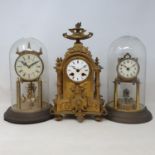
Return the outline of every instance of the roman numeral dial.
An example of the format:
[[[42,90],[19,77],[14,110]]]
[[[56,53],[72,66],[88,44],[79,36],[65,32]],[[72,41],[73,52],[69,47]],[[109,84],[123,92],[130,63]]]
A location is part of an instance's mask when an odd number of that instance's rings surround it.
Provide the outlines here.
[[[38,78],[39,78],[43,71],[43,63],[40,57],[34,54],[24,54],[20,56],[16,59],[15,66],[15,70],[18,76],[20,76],[23,80],[30,81],[34,80]]]
[[[80,59],[75,59],[71,61],[67,66],[67,71],[66,71],[69,78],[70,79],[75,82],[81,82],[85,80],[88,76],[90,71],[89,66],[84,60]]]

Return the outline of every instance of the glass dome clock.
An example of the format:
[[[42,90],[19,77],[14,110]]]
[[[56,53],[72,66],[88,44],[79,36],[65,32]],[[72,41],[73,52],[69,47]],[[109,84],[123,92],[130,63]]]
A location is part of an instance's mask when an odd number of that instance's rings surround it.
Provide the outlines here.
[[[47,120],[51,118],[50,113],[51,106],[48,101],[48,85],[49,87],[48,80],[48,69],[47,56],[46,49],[42,43],[36,39],[32,38],[23,38],[14,43],[10,51],[10,55],[11,87],[11,96],[12,96],[11,100],[12,106],[8,108],[4,115],[4,119],[7,121],[14,123],[19,123],[24,124],[31,123],[35,123]]]
[[[106,106],[108,113],[107,118],[113,121],[125,123],[143,123],[151,120],[152,116],[145,105],[145,87],[146,65],[146,52],[145,47],[141,41],[136,37],[130,36],[123,36],[111,43],[108,59],[108,71],[109,69],[108,78],[108,102]]]

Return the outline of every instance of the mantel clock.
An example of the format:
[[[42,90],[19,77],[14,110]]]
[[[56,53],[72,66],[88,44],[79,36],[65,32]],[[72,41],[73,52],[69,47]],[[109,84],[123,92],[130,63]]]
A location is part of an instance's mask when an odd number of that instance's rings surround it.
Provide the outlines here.
[[[81,28],[81,23],[77,23],[74,28],[68,30],[73,34],[64,33],[63,36],[68,39],[75,40],[74,46],[71,48],[69,48],[65,55],[64,59],[60,58],[57,58],[56,64],[55,68],[57,73],[57,94],[54,100],[54,109],[56,120],[60,120],[66,115],[72,115],[76,117],[79,122],[83,121],[85,116],[94,116],[98,121],[101,120],[102,116],[106,114],[106,111],[104,107],[104,101],[100,93],[100,73],[102,68],[99,64],[98,57],[94,61],[91,54],[91,52],[81,43],[81,39],[82,40],[90,38],[94,34],[90,33],[86,34],[85,29]]]
[[[16,53],[14,53],[14,47],[13,49],[13,53],[11,53],[11,58],[15,58],[15,63],[10,67],[14,66],[14,70],[13,74],[16,74],[11,76],[12,78],[16,78],[16,87],[14,84],[14,79],[11,79],[13,83],[12,85],[15,86],[15,93],[16,91],[15,98],[15,104],[13,103],[12,107],[10,107],[7,111],[4,116],[4,119],[10,122],[17,123],[24,123],[22,124],[31,123],[35,123],[39,122],[44,121],[50,118],[50,110],[51,106],[47,102],[43,101],[43,88],[44,82],[42,81],[44,70],[44,62],[42,56],[43,55],[45,54],[41,47],[38,45],[42,46],[34,39],[25,39],[17,42],[16,47]],[[22,45],[21,47],[21,43],[22,41]],[[34,43],[35,41],[35,45],[33,45]],[[14,89],[11,90],[14,91]],[[13,61],[12,59],[10,60]]]
[[[144,96],[145,96],[145,61],[146,56],[145,52],[145,48],[143,44],[138,38],[130,36],[124,36],[114,41],[111,46],[109,54],[108,67],[109,67],[108,72],[109,70],[108,77],[108,103],[106,106],[108,113],[107,118],[113,121],[125,123],[143,123],[148,121],[152,119],[152,116],[144,104],[145,100]]]

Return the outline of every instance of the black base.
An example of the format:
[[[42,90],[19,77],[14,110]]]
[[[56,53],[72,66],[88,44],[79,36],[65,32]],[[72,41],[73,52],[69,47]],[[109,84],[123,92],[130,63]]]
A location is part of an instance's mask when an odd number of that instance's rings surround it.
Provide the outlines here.
[[[125,112],[116,110],[112,107],[107,104],[106,106],[107,112],[108,110],[108,115],[104,117],[112,121],[122,123],[135,124],[144,123],[149,121],[152,120],[152,115],[148,109],[146,107],[143,109],[139,111],[135,112]]]
[[[13,110],[10,106],[4,114],[4,120],[5,120],[12,123],[21,124],[28,124],[37,123],[49,120],[49,119],[53,118],[54,114],[53,116],[50,111],[51,110],[51,106],[50,104],[47,108],[37,112],[32,112],[28,113],[24,112],[19,112],[13,111]]]

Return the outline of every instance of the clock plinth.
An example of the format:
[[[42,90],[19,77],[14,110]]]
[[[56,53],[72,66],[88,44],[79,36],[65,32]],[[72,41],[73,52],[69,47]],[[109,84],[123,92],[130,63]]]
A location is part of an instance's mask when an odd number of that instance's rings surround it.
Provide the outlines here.
[[[47,106],[40,111],[26,113],[26,112],[15,111],[11,108],[13,107],[9,107],[5,113],[4,114],[4,120],[5,120],[12,123],[23,124],[28,124],[37,123],[41,122],[46,121],[54,117],[55,116],[50,114],[50,110],[52,109],[51,105],[50,105],[46,103],[44,104],[47,104]]]
[[[83,45],[80,41],[80,39],[86,39],[92,36],[92,32],[87,35],[84,34],[85,30],[77,26],[81,26],[80,22],[79,24],[76,24],[76,28],[70,30],[73,30],[70,32],[77,33],[70,36],[66,34],[64,36],[69,39],[76,40],[73,47],[68,49],[68,50],[65,55],[64,59],[60,58],[57,58],[56,67],[55,67],[57,74],[57,94],[55,99],[54,100],[54,111],[56,119],[57,120],[62,120],[63,117],[67,115],[72,115],[76,117],[79,122],[82,122],[87,115],[95,117],[97,121],[101,120],[104,115],[106,114],[106,110],[104,107],[104,101],[101,95],[100,94],[100,77],[101,67],[99,64],[98,59],[94,60],[92,58],[91,52],[85,47]]]
[[[136,124],[148,122],[151,120],[152,120],[152,115],[148,109],[146,108],[148,107],[143,107],[141,110],[137,111],[132,111],[128,112],[124,111],[118,111],[117,109],[113,108],[113,103],[108,103],[106,106],[108,113],[107,117],[106,115],[105,117],[110,120],[116,122],[121,123]]]

